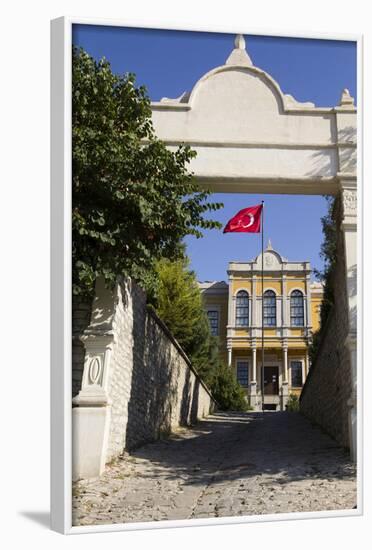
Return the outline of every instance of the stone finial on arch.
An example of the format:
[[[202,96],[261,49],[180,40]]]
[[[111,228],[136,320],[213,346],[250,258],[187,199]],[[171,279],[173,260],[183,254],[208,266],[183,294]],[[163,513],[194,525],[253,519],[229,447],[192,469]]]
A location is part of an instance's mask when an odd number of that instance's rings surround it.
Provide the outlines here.
[[[235,46],[233,50],[226,61],[225,65],[253,66],[252,61],[246,50],[244,37],[241,33],[235,36],[234,45]]]
[[[182,93],[178,98],[172,99],[166,97],[162,98],[160,102],[152,102],[153,109],[166,109],[187,111],[194,108],[201,90],[212,83],[213,92],[212,96],[215,97],[217,88],[213,83],[218,77],[220,87],[225,81],[229,81],[231,73],[243,74],[247,80],[242,80],[234,86],[231,82],[226,82],[226,86],[230,92],[246,86],[245,81],[248,86],[248,80],[260,82],[262,87],[262,92],[266,89],[275,100],[277,110],[282,113],[288,112],[309,110],[314,109],[315,105],[311,102],[299,102],[292,95],[283,93],[278,83],[265,71],[255,66],[246,50],[246,44],[243,34],[237,34],[234,40],[234,48],[224,64],[213,69],[206,73],[196,82],[191,91]],[[254,99],[256,94],[253,94]]]

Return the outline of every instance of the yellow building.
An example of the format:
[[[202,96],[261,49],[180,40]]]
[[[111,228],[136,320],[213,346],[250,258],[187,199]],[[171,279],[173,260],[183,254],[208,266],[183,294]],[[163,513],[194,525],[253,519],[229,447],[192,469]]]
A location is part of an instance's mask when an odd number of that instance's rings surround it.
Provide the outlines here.
[[[262,410],[262,304],[264,323],[264,408],[272,410],[284,410],[290,393],[299,395],[310,367],[308,350],[312,335],[319,327],[320,315],[320,307],[323,295],[322,284],[310,281],[310,262],[289,262],[273,249],[270,242],[263,254],[264,281],[262,294],[262,255],[249,262],[230,262],[228,268],[229,283],[221,282],[208,282],[200,283],[203,299],[213,334],[219,337],[221,354],[226,362],[234,371],[237,379],[246,390],[248,399],[254,410]]]

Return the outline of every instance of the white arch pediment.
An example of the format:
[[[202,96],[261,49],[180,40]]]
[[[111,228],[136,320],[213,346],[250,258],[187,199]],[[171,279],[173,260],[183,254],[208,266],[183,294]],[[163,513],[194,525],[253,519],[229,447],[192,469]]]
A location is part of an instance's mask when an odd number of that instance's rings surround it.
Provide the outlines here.
[[[286,120],[291,112],[302,110],[308,111],[315,108],[313,103],[299,103],[291,96],[282,92],[277,82],[264,71],[254,66],[234,65],[224,65],[211,70],[199,79],[190,93],[186,92],[175,100],[164,98],[159,102],[152,104],[154,124],[160,139],[166,139],[219,142],[252,143],[262,140],[268,142],[273,140],[278,142],[288,137],[288,127],[294,122],[293,118]],[[325,122],[325,128],[329,133],[329,120]]]
[[[151,104],[155,134],[171,148],[175,148],[182,144],[189,144],[197,156],[190,162],[190,169],[201,184],[212,190],[237,191],[254,189],[260,183],[262,192],[277,193],[285,192],[326,194],[336,192],[338,173],[343,170],[350,171],[355,170],[356,144],[348,139],[356,125],[356,109],[350,96],[344,92],[339,107],[317,108],[312,102],[299,103],[291,95],[283,93],[278,83],[266,72],[254,66],[245,49],[244,40],[239,39],[225,64],[213,69],[200,78],[193,87],[190,93],[186,92],[176,99],[164,99]]]
[[[263,111],[283,112],[285,109],[285,100],[278,84],[266,73],[258,68],[238,65],[225,65],[216,68],[210,71],[201,78],[195,85],[190,95],[189,102],[190,107],[194,109],[203,109],[211,104],[205,105],[205,101],[213,100],[212,106],[225,107],[231,106],[237,104],[242,112],[248,109],[257,108]]]

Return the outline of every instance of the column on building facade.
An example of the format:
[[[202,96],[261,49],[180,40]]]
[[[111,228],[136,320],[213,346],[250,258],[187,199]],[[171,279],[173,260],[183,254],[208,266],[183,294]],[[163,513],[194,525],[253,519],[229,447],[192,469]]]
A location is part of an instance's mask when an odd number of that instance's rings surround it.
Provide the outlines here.
[[[234,310],[232,281],[232,277],[230,275],[229,280],[228,303],[228,317],[227,338],[227,342],[228,362],[228,366],[231,367],[232,363],[232,343],[231,339],[234,323]]]
[[[289,326],[289,318],[288,303],[287,288],[286,275],[282,275],[282,308],[283,326]]]
[[[303,385],[306,379],[306,354],[305,357],[301,362],[302,372],[302,383]]]
[[[277,327],[281,327],[282,325],[282,308],[283,296],[280,296],[278,293],[275,297],[275,301],[276,321],[276,325]]]
[[[281,409],[283,412],[286,408],[288,397],[289,392],[288,391],[288,352],[287,341],[284,341],[283,346],[283,364],[282,362],[283,368],[283,378],[281,388]]]
[[[305,356],[305,375],[304,382],[309,372],[309,355],[308,351],[306,351]]]
[[[229,283],[228,304],[228,326],[230,327],[234,325],[234,309],[233,298],[234,300],[233,294],[232,283],[232,279],[233,278],[229,277]]]
[[[255,411],[257,407],[257,356],[256,341],[252,342],[252,363],[251,361],[252,367],[252,372],[250,384],[250,404],[253,408]]]
[[[257,355],[256,351],[256,347],[253,347],[252,350],[252,378],[251,382],[256,384],[257,380],[257,370],[256,355]]]
[[[251,304],[252,312],[251,319],[252,327],[256,327],[257,326],[256,307],[257,299],[256,301],[257,283],[257,279],[255,275],[253,275],[252,278],[252,300]]]
[[[288,382],[288,349],[285,345],[283,348],[283,382],[289,383]]]
[[[310,275],[307,275],[305,281],[306,301],[306,326],[311,328],[312,324],[311,305],[311,296],[310,279]]]

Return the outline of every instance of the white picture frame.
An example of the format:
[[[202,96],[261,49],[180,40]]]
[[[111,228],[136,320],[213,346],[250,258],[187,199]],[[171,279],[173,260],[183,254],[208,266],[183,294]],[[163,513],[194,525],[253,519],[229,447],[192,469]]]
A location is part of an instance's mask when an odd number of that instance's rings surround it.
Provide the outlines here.
[[[362,515],[363,482],[361,473],[363,469],[362,456],[362,418],[358,425],[358,505],[356,510],[348,511],[298,513],[214,519],[104,525],[72,527],[71,502],[72,456],[71,403],[71,187],[71,66],[72,24],[121,26],[126,27],[134,26],[131,21],[87,18],[63,17],[51,21],[51,97],[52,101],[51,154],[52,165],[51,172],[51,231],[51,319],[52,323],[51,338],[51,528],[65,534],[100,532],[208,525],[279,521],[286,520]],[[362,35],[296,34],[276,31],[271,29],[257,31],[248,27],[238,30],[250,34],[306,38],[322,38],[338,40],[351,40],[357,43],[358,61],[358,202],[362,203],[362,175],[361,170],[362,140],[361,129],[362,125],[361,112],[362,101],[361,76]],[[358,332],[358,410],[362,411],[362,345],[360,328]],[[236,28],[188,28],[186,24],[181,28],[172,27],[172,30],[185,30],[221,32],[237,32]],[[359,259],[358,288],[362,288],[362,233],[361,228],[358,233],[358,255]],[[358,326],[362,327],[362,292],[358,292]]]

